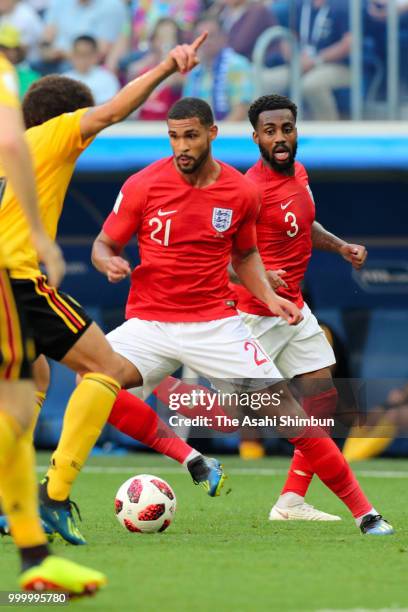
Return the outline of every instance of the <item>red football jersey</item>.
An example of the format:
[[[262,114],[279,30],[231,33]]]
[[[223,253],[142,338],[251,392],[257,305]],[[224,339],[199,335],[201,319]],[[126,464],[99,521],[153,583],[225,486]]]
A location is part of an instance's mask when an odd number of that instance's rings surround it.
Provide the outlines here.
[[[137,233],[141,264],[134,269],[131,279],[131,286],[125,316],[167,322],[193,322],[215,320],[236,315],[235,294],[229,286],[227,268],[233,249],[245,251],[256,246],[256,220],[259,210],[259,191],[255,185],[232,167],[220,162],[221,172],[215,183],[203,188],[197,188],[190,185],[176,169],[172,157],[154,163],[129,178],[123,186],[113,209],[102,229],[112,239],[124,245]]]
[[[271,169],[260,159],[245,175],[258,186],[261,192],[261,208],[257,223],[257,234],[258,248],[266,269],[274,270],[283,269],[287,272],[283,277],[288,286],[279,288],[276,292],[301,308],[304,304],[300,286],[309,262],[312,250],[311,228],[315,218],[315,207],[312,193],[309,186],[307,173],[302,164],[295,162],[295,175],[291,178]],[[235,284],[234,289],[238,295],[238,309],[244,312],[264,316],[271,316],[270,310],[243,287]]]

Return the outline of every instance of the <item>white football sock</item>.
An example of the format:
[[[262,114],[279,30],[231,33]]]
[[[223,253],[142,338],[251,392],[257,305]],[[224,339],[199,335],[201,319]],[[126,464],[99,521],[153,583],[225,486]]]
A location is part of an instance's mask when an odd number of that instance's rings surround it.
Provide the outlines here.
[[[187,467],[187,465],[191,460],[201,456],[203,455],[195,449],[193,449],[184,461],[183,464],[184,467]]]
[[[304,497],[292,492],[286,492],[278,498],[277,503],[276,501],[276,506],[283,509],[292,506],[298,505],[304,503]]]
[[[371,510],[360,517],[355,518],[356,525],[359,527],[360,527],[362,521],[365,516],[372,515],[378,515],[378,513],[374,507],[372,507]]]

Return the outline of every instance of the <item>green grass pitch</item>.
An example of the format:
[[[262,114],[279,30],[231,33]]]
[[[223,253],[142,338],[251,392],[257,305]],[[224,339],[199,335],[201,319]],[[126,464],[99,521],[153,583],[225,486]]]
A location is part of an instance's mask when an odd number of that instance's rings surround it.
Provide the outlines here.
[[[83,517],[83,531],[88,540],[88,546],[74,548],[59,542],[53,546],[54,552],[105,571],[110,581],[106,589],[93,598],[69,604],[73,610],[136,610],[142,612],[223,612],[365,610],[408,610],[407,568],[408,564],[407,510],[408,506],[408,462],[379,460],[357,465],[356,470],[362,484],[375,505],[393,524],[397,531],[394,537],[372,538],[361,536],[344,506],[316,480],[312,485],[307,501],[325,510],[342,516],[340,523],[268,522],[268,512],[282,485],[288,461],[281,458],[270,458],[255,462],[243,462],[236,458],[225,458],[224,464],[229,476],[222,497],[211,500],[200,487],[193,486],[189,475],[175,463],[153,454],[133,454],[123,457],[92,457],[75,486],[74,499],[79,503]],[[166,479],[176,491],[178,505],[175,521],[165,533],[152,535],[132,534],[125,531],[114,517],[113,504],[115,492],[125,479],[142,472],[153,473]],[[15,590],[15,576],[18,569],[17,557],[10,539],[1,541],[0,567],[1,590]],[[40,453],[38,463],[45,466],[48,456]]]

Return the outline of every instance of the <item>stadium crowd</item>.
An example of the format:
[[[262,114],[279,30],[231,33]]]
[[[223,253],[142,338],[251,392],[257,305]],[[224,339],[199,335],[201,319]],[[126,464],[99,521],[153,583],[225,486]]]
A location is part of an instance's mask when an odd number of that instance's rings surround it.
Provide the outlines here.
[[[254,92],[253,53],[258,37],[267,29],[279,25],[287,27],[294,31],[299,41],[302,76],[302,90],[308,119],[335,120],[347,116],[348,106],[342,102],[351,85],[350,56],[352,38],[347,0],[63,0],[0,0],[0,48],[16,67],[19,76],[21,97],[39,76],[57,72],[84,81],[91,89],[98,104],[110,98],[120,86],[157,63],[176,42],[190,42],[197,33],[207,30],[210,36],[201,52],[201,64],[187,77],[176,76],[158,89],[134,118],[146,120],[163,120],[170,106],[183,95],[199,96],[212,104],[217,120],[244,120],[250,102],[256,94],[274,92],[285,93],[288,88],[291,48],[286,40],[271,44],[266,54],[260,83]],[[386,21],[388,0],[364,0],[364,89],[368,90],[373,73],[384,73],[386,50]],[[400,46],[403,55],[408,44],[408,0],[397,0],[400,17]],[[381,97],[381,83],[375,93]],[[405,62],[400,68],[404,77]],[[382,85],[385,92],[384,75]]]

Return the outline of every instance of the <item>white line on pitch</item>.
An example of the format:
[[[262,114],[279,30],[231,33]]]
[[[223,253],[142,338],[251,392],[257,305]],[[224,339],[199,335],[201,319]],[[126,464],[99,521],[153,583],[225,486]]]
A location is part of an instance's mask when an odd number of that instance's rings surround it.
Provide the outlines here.
[[[160,472],[164,474],[176,474],[186,472],[180,467],[176,467],[160,466],[156,465],[152,466],[143,466],[135,465],[135,467],[123,466],[86,466],[82,471],[86,473],[103,474],[120,474],[151,473]],[[286,469],[259,468],[255,469],[247,468],[231,468],[226,470],[227,474],[236,475],[265,476],[278,476],[288,474]],[[355,470],[356,475],[369,478],[395,478],[408,479],[408,472],[400,471],[383,471]],[[37,466],[37,471],[43,472],[48,470],[48,466]]]

